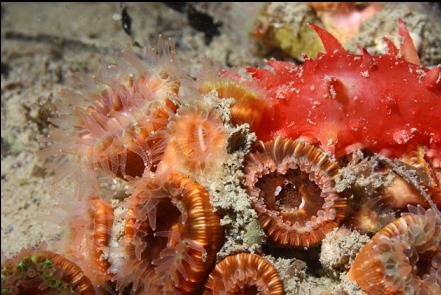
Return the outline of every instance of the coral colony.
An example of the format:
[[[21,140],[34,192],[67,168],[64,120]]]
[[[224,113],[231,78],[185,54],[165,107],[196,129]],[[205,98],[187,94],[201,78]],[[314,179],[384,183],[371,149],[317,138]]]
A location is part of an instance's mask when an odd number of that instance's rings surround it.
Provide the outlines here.
[[[225,242],[228,224],[221,222],[226,210],[213,206],[213,181],[224,173],[227,160],[239,149],[245,133],[257,138],[237,166],[242,176],[240,182],[222,184],[245,190],[250,204],[269,244],[285,249],[309,249],[321,243],[331,231],[342,226],[373,235],[349,267],[348,278],[368,294],[441,294],[441,82],[440,65],[429,69],[422,66],[404,22],[399,22],[402,43],[399,49],[386,38],[389,53],[374,57],[362,48],[360,54],[349,54],[331,34],[317,26],[311,25],[321,39],[326,52],[313,59],[306,57],[303,64],[270,60],[267,68],[248,68],[244,71],[206,69],[197,80],[190,79],[174,57],[174,52],[166,45],[140,59],[127,49],[97,77],[82,81],[76,89],[66,91],[50,136],[51,145],[43,152],[55,162],[57,177],[75,183],[75,193],[63,198],[55,215],[59,226],[68,227],[58,239],[32,249],[26,249],[2,264],[2,294],[285,294],[284,282],[272,262],[259,253],[231,253],[225,257],[216,256]],[[121,230],[116,232],[116,210],[100,187],[104,175],[127,182],[129,195],[118,206],[126,213],[119,223]],[[365,180],[377,177],[389,179],[378,185]]]

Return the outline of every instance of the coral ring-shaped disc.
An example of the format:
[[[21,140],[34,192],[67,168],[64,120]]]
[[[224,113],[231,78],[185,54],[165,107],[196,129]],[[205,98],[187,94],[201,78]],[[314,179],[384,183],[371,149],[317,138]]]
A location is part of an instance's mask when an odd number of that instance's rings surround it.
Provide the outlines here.
[[[98,197],[92,197],[90,201],[91,203],[91,207],[89,211],[91,225],[88,225],[93,228],[90,238],[91,246],[91,251],[88,258],[92,260],[91,264],[95,268],[94,272],[97,277],[96,279],[102,283],[110,277],[108,271],[110,264],[105,258],[104,251],[109,245],[114,218],[113,208],[106,202]],[[71,245],[74,247],[78,247],[78,245]]]
[[[233,295],[251,295],[255,294],[272,295],[279,295],[284,294],[282,282],[277,271],[273,265],[263,257],[253,254],[243,253],[229,256],[217,264],[215,268],[210,275],[205,287],[204,295],[225,295],[229,294]]]
[[[91,295],[97,294],[90,280],[86,277],[81,269],[76,264],[60,255],[49,251],[34,251],[24,250],[13,258],[6,261],[2,268],[2,283],[1,281],[2,294],[38,295],[55,294],[68,294]]]
[[[267,107],[268,109],[268,101],[266,101],[264,95],[257,90],[257,87],[254,91],[251,87],[248,87],[237,82],[225,80],[227,81],[207,82],[201,86],[201,91],[204,93],[208,93],[212,90],[216,90],[220,98],[234,98],[235,102],[231,107],[231,123],[236,125],[246,123],[248,123],[253,131],[260,125],[262,114]]]
[[[213,212],[208,193],[205,188],[185,176],[175,173],[165,175],[157,175],[153,178],[140,179],[130,200],[130,207],[126,218],[125,233],[128,255],[126,269],[122,270],[134,275],[139,281],[123,279],[122,286],[133,283],[133,288],[140,290],[148,290],[153,294],[167,294],[171,293],[190,294],[202,286],[214,262],[215,256],[223,241],[223,230],[221,226],[219,217]]]
[[[420,207],[408,206],[412,214],[407,214],[390,223],[377,233],[361,250],[354,261],[348,274],[351,280],[357,282],[361,289],[370,295],[385,294],[419,294],[436,295],[441,294],[441,221],[431,209],[426,211]]]
[[[309,247],[320,242],[328,232],[335,228],[344,217],[346,209],[346,199],[336,194],[334,179],[339,167],[319,149],[305,142],[278,137],[274,140],[265,143],[259,142],[255,151],[247,156],[245,165],[246,185],[252,201],[253,206],[257,213],[260,224],[269,238],[277,244],[284,246],[298,246]]]

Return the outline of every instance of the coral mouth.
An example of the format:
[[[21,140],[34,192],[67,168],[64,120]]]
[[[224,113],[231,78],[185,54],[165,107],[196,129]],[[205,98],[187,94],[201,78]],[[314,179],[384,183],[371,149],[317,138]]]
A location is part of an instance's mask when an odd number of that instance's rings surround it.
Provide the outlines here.
[[[297,222],[304,225],[308,220],[310,216],[316,215],[324,203],[323,199],[320,196],[320,188],[314,182],[310,181],[307,174],[298,170],[289,169],[284,175],[280,174],[272,173],[264,176],[256,183],[256,187],[261,188],[261,196],[265,199],[265,203],[268,209],[282,212],[283,219],[292,223]]]
[[[430,275],[430,273],[432,265],[432,261],[441,255],[435,251],[428,251],[420,253],[418,253],[413,249],[411,258],[410,259],[414,258],[413,266],[414,264],[414,268],[413,270],[416,276],[417,276],[421,279],[424,279],[426,275]]]
[[[167,212],[167,214],[159,214],[156,218],[156,229],[149,231],[145,239],[145,243],[149,246],[149,251],[145,251],[145,255],[149,256],[142,259],[152,262],[156,257],[160,257],[161,252],[169,246],[174,246],[177,242],[169,237],[176,236],[177,232],[185,231],[182,214],[176,206],[172,204],[171,199],[165,198],[156,205],[156,210],[159,212]]]
[[[243,289],[237,291],[237,294],[242,295],[251,295],[258,294],[258,290],[256,286],[249,286],[242,288]]]

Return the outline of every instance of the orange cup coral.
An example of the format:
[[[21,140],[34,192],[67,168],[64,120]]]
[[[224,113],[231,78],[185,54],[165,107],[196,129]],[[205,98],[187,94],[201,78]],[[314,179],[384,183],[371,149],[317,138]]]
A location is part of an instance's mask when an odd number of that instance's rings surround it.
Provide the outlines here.
[[[416,173],[420,181],[421,185],[424,189],[422,190],[427,190],[430,195],[431,199],[440,211],[441,209],[441,170],[434,157],[436,156],[436,152],[430,151],[427,147],[423,146],[418,146],[412,150],[401,157],[401,161],[412,167],[416,169]],[[420,204],[423,206],[425,204]]]
[[[313,8],[325,26],[325,28],[335,36],[336,36],[339,41],[343,43],[347,43],[355,37],[357,36],[362,25],[384,8],[382,4],[378,3],[348,2],[308,2],[307,4]]]
[[[432,209],[426,211],[421,207],[408,206],[410,213],[405,214],[389,224],[376,234],[361,250],[354,261],[348,274],[349,278],[357,283],[366,292],[370,295],[379,294],[441,294],[441,221]]]
[[[204,295],[251,294],[278,295],[284,294],[282,282],[277,271],[273,265],[263,257],[254,254],[244,253],[229,256],[216,265],[215,269],[211,273],[205,287]]]
[[[2,276],[1,283],[2,294],[39,295],[71,294],[90,295],[96,294],[95,290],[91,282],[76,264],[60,255],[49,251],[31,250],[23,250],[14,257],[8,260],[2,265],[1,276]]]
[[[220,98],[234,98],[235,102],[231,107],[231,122],[236,125],[246,123],[250,124],[251,130],[255,130],[260,124],[263,112],[269,106],[269,102],[264,98],[263,90],[259,91],[249,86],[245,85],[245,83],[240,83],[233,81],[225,80],[221,80],[216,82],[207,82],[202,84],[200,88],[201,88],[202,93],[208,93],[213,90],[215,90]]]
[[[223,233],[219,217],[213,212],[207,191],[199,184],[182,175],[174,173],[166,175],[157,175],[153,178],[144,178],[137,181],[133,195],[129,198],[125,229],[125,249],[128,256],[116,277],[119,291],[123,292],[131,284],[132,292],[142,292],[147,290],[152,294],[173,294],[177,292],[181,294],[189,294],[201,288],[223,240]]]
[[[227,156],[227,145],[228,135],[218,114],[214,111],[207,112],[195,107],[193,108],[181,109],[170,125],[170,133],[169,142],[166,148],[162,162],[165,166],[189,175],[197,177],[199,175],[212,175],[220,170]]]
[[[52,223],[59,227],[63,230],[59,240],[54,241],[49,245],[51,249],[55,249],[78,264],[97,290],[103,290],[108,288],[108,282],[111,278],[109,271],[110,264],[106,258],[106,252],[109,246],[114,218],[113,209],[108,203],[96,196],[93,196],[86,200],[74,200],[74,198],[69,198],[61,205],[59,210],[52,213],[49,219],[53,219]],[[63,228],[65,224],[69,227],[67,229]]]
[[[154,171],[161,158],[166,142],[164,131],[169,119],[177,109],[176,103],[180,82],[179,78],[166,71],[170,58],[173,59],[173,53],[168,52],[164,55],[169,58],[161,64],[149,66],[143,61],[137,58],[135,54],[128,51],[118,60],[119,64],[109,65],[99,77],[94,77],[93,81],[85,82],[74,90],[67,90],[63,91],[65,106],[59,106],[57,116],[53,123],[56,127],[49,136],[53,143],[43,154],[57,157],[62,164],[66,161],[66,155],[72,158],[69,167],[62,165],[57,174],[70,174],[77,172],[73,179],[81,179],[80,183],[87,187],[86,182],[95,179],[97,170],[108,172],[120,177],[126,178],[142,175],[145,169]],[[89,189],[84,195],[89,195],[94,189]],[[155,62],[159,62],[159,57],[155,57]]]
[[[278,137],[274,140],[265,143],[259,142],[255,151],[247,156],[245,165],[246,185],[261,226],[272,241],[278,244],[286,246],[299,246],[310,247],[320,242],[328,232],[335,228],[344,217],[346,209],[346,199],[338,195],[335,189],[334,179],[339,167],[319,149],[302,141],[285,139]]]
[[[370,232],[375,233],[389,223],[396,219],[399,213],[407,211],[407,205],[419,205],[425,208],[432,208],[435,213],[439,212],[436,207],[440,205],[439,198],[437,178],[430,165],[424,158],[424,148],[419,148],[407,153],[398,160],[393,160],[378,154],[366,159],[358,152],[352,154],[351,159],[341,171],[337,183],[341,184],[348,180],[353,184],[342,193],[348,196],[352,195],[350,203],[351,210],[349,218],[345,221],[358,231],[362,233]]]

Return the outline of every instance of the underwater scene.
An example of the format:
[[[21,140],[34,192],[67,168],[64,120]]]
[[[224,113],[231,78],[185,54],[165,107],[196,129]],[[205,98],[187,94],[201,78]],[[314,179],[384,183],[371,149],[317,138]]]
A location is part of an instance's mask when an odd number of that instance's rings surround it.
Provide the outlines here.
[[[441,295],[441,5],[437,3],[336,2],[256,3],[222,2],[78,3],[1,3],[1,294],[46,295],[64,294],[93,295],[254,295]]]

